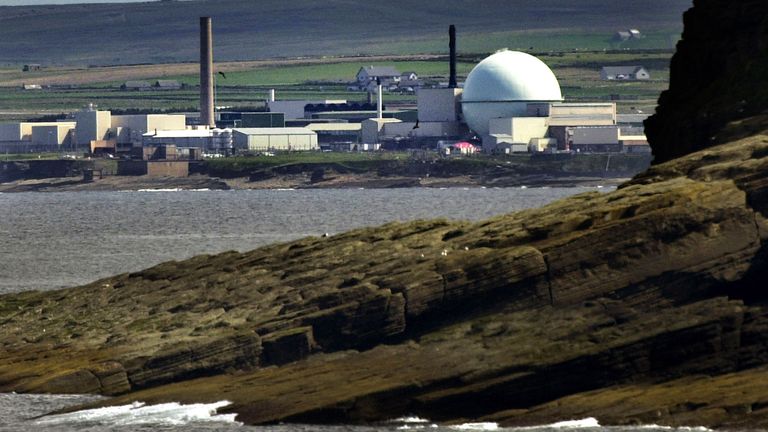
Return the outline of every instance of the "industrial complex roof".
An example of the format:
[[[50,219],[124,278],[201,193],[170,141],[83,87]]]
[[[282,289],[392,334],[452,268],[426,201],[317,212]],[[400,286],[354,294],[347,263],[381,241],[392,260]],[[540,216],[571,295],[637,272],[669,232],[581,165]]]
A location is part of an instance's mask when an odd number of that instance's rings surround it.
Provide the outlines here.
[[[306,126],[306,128],[315,131],[361,131],[361,123],[313,123]]]
[[[212,130],[208,129],[186,129],[184,130],[167,130],[151,131],[142,135],[147,137],[166,138],[183,138],[206,137],[212,137]]]
[[[248,135],[314,135],[315,132],[307,128],[299,127],[290,127],[286,128],[237,128],[233,131]]]

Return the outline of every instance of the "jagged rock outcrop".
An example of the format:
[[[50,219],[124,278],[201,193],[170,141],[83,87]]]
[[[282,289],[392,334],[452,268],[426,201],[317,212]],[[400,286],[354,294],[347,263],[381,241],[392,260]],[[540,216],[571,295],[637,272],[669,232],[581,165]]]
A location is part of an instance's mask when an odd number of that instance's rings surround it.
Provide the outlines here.
[[[722,136],[727,123],[764,113],[768,106],[768,3],[761,0],[694,0],[694,7],[684,14],[684,31],[670,66],[670,88],[661,95],[655,114],[646,121],[646,132],[655,157],[654,163],[661,163],[726,141],[731,135]],[[761,121],[760,130],[768,123]]]

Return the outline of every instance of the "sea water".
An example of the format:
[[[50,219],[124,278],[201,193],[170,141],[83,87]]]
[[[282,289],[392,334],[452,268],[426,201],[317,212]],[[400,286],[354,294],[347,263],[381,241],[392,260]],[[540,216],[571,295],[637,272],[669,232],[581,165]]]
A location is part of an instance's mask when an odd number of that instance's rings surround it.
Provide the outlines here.
[[[100,278],[143,269],[168,260],[179,260],[205,253],[215,253],[231,250],[245,251],[271,243],[341,232],[358,227],[379,225],[387,222],[442,217],[451,219],[478,220],[521,209],[536,207],[569,195],[599,190],[586,187],[566,188],[517,188],[495,189],[469,188],[432,189],[424,188],[398,189],[183,191],[20,193],[4,193],[0,195],[0,294],[25,290],[47,290],[84,284]]]

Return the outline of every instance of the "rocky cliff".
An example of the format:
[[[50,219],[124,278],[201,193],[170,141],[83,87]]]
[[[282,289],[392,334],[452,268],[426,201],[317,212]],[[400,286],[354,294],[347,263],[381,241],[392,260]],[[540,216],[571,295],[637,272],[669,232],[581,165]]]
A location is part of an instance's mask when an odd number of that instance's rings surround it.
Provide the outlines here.
[[[96,392],[118,396],[108,403],[131,401],[234,401],[233,409],[244,422],[371,422],[413,413],[439,421],[490,420],[513,425],[592,415],[609,424],[644,423],[768,427],[768,293],[764,290],[768,203],[768,135],[757,135],[656,166],[613,194],[586,193],[544,207],[473,223],[438,220],[394,224],[270,246],[245,253],[234,252],[163,264],[145,271],[113,277],[82,287],[46,293],[33,292],[0,296],[0,388],[5,391]]]
[[[656,114],[646,121],[646,131],[657,164],[726,141],[733,135],[722,131],[728,123],[764,113],[768,105],[768,3],[761,0],[694,0],[694,7],[684,14],[684,32],[671,62],[669,91],[662,92]],[[768,123],[763,118],[750,125],[739,125],[735,131],[740,134],[755,133]]]
[[[371,422],[411,414],[445,422],[480,420],[520,426],[595,415],[604,425],[648,423],[738,428],[768,428],[768,247],[768,133],[758,115],[718,129],[731,140],[655,166],[614,192],[581,194],[546,206],[475,223],[439,220],[392,224],[326,237],[313,237],[247,252],[202,256],[55,292],[33,292],[0,296],[0,391],[95,392],[117,396],[104,403],[231,400],[241,421],[256,424],[280,422]],[[688,42],[697,31],[695,17],[727,9],[720,17],[744,19],[761,5],[747,1],[735,4],[712,0],[699,3],[686,17]],[[680,137],[680,146],[668,148],[670,157],[702,146],[693,136]],[[711,83],[728,99],[729,79]],[[722,124],[737,117],[712,104],[710,112],[723,112]],[[679,114],[681,134],[689,124],[683,107]],[[737,31],[756,35],[761,23]],[[667,100],[683,85],[677,78]],[[746,84],[735,83],[734,96]]]

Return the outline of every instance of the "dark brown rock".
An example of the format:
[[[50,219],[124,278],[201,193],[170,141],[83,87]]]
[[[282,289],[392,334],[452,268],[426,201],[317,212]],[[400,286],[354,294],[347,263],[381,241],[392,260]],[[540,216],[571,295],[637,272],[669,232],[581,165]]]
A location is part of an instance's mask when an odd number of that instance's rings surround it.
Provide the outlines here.
[[[661,95],[655,114],[646,121],[646,132],[657,164],[725,142],[720,135],[728,123],[763,113],[768,107],[768,12],[768,3],[758,0],[727,1],[723,0],[694,0],[694,7],[684,14],[684,31],[670,66],[670,88]],[[766,127],[764,122],[760,130]]]

